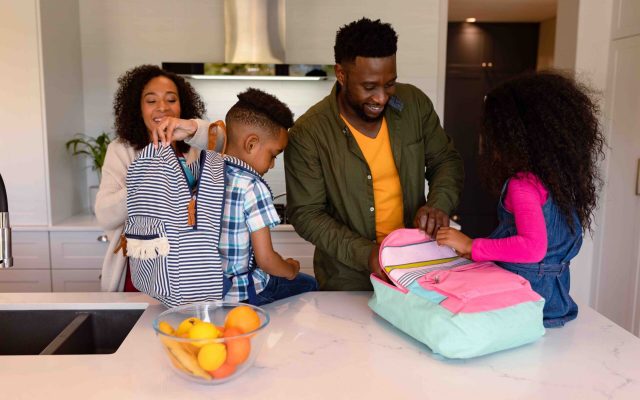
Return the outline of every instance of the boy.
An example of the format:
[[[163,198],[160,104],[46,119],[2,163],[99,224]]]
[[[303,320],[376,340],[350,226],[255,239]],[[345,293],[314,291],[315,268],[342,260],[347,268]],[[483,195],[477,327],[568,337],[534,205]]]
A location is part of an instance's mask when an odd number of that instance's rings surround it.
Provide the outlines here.
[[[280,222],[274,206],[271,191],[261,176],[274,166],[276,156],[282,153],[288,142],[288,130],[293,124],[293,115],[289,108],[275,97],[259,90],[251,88],[238,95],[239,100],[226,114],[227,137],[227,148],[226,155],[235,157],[247,165],[234,165],[233,160],[226,167],[225,203],[219,248],[225,277],[231,280],[231,286],[225,297],[225,301],[244,301],[256,305],[266,304],[276,300],[317,289],[317,282],[313,277],[299,272],[299,261],[289,258],[285,260],[273,249],[269,230]]]

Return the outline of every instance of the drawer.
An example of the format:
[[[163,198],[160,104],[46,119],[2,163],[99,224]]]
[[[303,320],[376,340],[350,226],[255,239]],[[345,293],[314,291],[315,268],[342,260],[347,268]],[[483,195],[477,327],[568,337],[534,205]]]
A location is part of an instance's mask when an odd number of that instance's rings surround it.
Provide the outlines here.
[[[108,242],[101,241],[103,237],[103,232],[99,231],[85,231],[83,232],[50,232],[51,260],[51,265],[52,269],[101,269],[104,257],[108,247]]]
[[[12,268],[0,270],[0,292],[9,293],[32,292],[51,292],[51,273],[49,269],[45,270],[23,270]]]
[[[67,270],[57,269],[53,269],[51,273],[52,275],[52,286],[53,292],[100,292],[100,279],[101,269],[73,269]]]
[[[44,231],[35,232],[21,231],[13,231],[11,237],[12,242],[13,270],[36,269],[44,269],[48,270],[50,266],[49,239],[48,232]]]

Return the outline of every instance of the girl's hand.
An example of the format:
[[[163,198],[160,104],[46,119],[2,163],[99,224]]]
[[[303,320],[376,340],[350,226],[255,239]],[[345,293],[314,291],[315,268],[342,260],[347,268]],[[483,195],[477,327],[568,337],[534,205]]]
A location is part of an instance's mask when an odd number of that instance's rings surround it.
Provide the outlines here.
[[[471,259],[472,239],[456,229],[448,227],[442,227],[437,231],[436,240],[439,245],[445,245],[453,248],[460,256]]]
[[[172,117],[167,117],[162,121],[152,133],[152,140],[156,148],[159,142],[166,146],[176,141],[180,141],[191,137],[197,130],[198,126],[195,120],[188,120]]]

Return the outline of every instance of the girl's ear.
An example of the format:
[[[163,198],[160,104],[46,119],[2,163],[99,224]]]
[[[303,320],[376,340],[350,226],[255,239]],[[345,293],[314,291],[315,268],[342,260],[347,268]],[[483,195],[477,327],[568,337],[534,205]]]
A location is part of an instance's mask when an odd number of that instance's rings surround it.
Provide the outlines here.
[[[252,154],[253,152],[257,147],[260,141],[259,136],[254,133],[250,133],[245,137],[244,142],[244,149],[248,154]]]

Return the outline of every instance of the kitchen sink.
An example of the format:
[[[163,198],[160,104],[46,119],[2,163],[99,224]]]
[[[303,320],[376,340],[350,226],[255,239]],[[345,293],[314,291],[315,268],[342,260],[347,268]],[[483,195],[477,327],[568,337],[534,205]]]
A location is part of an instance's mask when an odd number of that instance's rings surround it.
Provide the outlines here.
[[[74,354],[112,354],[118,349],[142,314],[145,309],[99,309],[97,310],[0,310],[0,355],[51,355]]]

